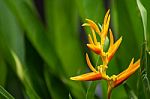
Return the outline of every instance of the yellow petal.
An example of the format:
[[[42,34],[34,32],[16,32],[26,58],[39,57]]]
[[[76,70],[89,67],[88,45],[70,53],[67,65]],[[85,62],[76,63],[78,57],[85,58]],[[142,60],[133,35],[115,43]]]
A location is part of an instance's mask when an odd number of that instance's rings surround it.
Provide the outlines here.
[[[100,73],[99,72],[95,73],[96,72],[92,72],[84,74],[77,76],[69,78],[72,80],[86,81],[91,81],[98,80],[102,79],[102,77]]]
[[[121,84],[122,82],[123,84],[123,80],[124,81],[132,75],[140,66],[140,59],[133,64],[134,59],[133,58],[128,68],[124,71],[118,75],[117,74],[117,79],[114,84],[115,87]]]
[[[86,52],[86,60],[89,67],[93,72],[98,72],[96,70],[92,65],[89,58],[88,54]]]
[[[113,46],[108,52],[108,61],[110,61],[117,50],[122,40],[122,37],[120,37],[120,39],[116,41],[116,42]]]

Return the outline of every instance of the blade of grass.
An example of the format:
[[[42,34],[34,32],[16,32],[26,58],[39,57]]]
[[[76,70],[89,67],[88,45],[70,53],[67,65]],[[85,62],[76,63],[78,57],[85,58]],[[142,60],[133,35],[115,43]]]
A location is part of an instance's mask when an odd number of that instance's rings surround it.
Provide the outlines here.
[[[66,88],[66,87],[58,77],[54,76],[51,74],[50,73],[46,68],[44,72],[45,74],[44,75],[48,89],[51,95],[52,99],[62,99],[62,97],[65,99],[69,98],[68,97],[69,92]],[[59,92],[59,96],[58,94]]]
[[[104,11],[105,13],[103,1],[99,0],[95,0],[94,2],[91,0],[82,0],[78,1],[80,0],[75,0],[79,11],[80,15],[82,19],[83,22],[86,18],[92,19],[94,21],[101,23],[103,22],[103,17],[101,16],[104,16]]]
[[[64,83],[65,83],[72,94],[72,98],[73,97],[76,99],[84,99],[85,98],[85,94],[86,94],[85,90],[82,86],[81,82],[71,81],[69,81],[71,80],[67,78],[67,79],[63,77],[61,78]]]
[[[63,70],[62,66],[61,68],[59,57],[58,59],[56,52],[54,48],[48,39],[45,33],[46,32],[43,25],[39,19],[35,10],[30,7],[30,5],[24,0],[14,0],[16,1],[9,0],[5,0],[6,3],[10,9],[19,20],[18,20],[23,28],[25,29],[26,33],[26,34],[28,38],[36,49],[40,55],[48,65],[51,70],[55,75],[56,72],[58,76],[59,74],[57,73],[64,73]],[[61,69],[56,70],[56,66],[57,66],[59,65]],[[57,71],[60,70],[59,72]]]
[[[70,93],[69,94],[69,99],[72,99],[72,97]]]
[[[86,95],[86,99],[94,99],[95,91],[96,87],[98,83],[98,81],[94,81],[92,82],[91,82],[90,86],[88,88]]]
[[[75,75],[76,75],[77,71],[78,71],[84,68],[82,67],[85,66],[84,62],[84,58],[82,53],[81,52],[82,48],[80,44],[80,40],[79,35],[80,37],[79,30],[79,26],[78,28],[79,22],[77,8],[76,8],[74,0],[70,1],[70,0],[61,1],[63,0],[46,0],[44,1],[45,7],[45,14],[47,21],[47,26],[48,32],[47,34],[49,38],[53,44],[60,59],[62,63],[63,68],[64,68],[67,75],[67,78],[62,77],[61,79],[68,79],[70,76]],[[70,92],[72,96],[77,98],[78,99],[82,99],[84,98],[84,94],[82,91],[84,90],[83,86],[79,86],[76,82],[74,83],[73,84],[71,80],[64,80],[66,81],[62,81],[68,86],[71,87]],[[73,54],[74,53],[76,54]],[[79,87],[76,87],[77,86]]]
[[[145,96],[146,99],[148,99],[150,96],[150,79],[147,77],[150,77],[149,69],[150,67],[148,66],[150,66],[148,61],[149,57],[150,56],[148,52],[149,52],[149,48],[148,46],[150,39],[149,41],[150,37],[149,39],[149,34],[148,34],[150,30],[149,27],[148,27],[150,23],[147,18],[148,18],[147,15],[148,17],[150,13],[148,14],[146,13],[150,12],[150,10],[149,12],[150,8],[149,5],[148,7],[146,3],[150,4],[150,2],[144,1],[142,1],[142,4],[140,0],[137,0],[137,4],[140,11],[141,16],[143,24],[144,31],[143,36],[144,34],[144,43],[142,47],[143,47],[142,49],[141,64],[141,76],[140,74],[142,81],[142,83],[140,80],[139,83],[141,82],[141,83],[143,86],[144,92],[143,92]],[[140,94],[139,97],[142,97],[142,95]],[[145,5],[145,6],[143,5],[144,3]],[[140,93],[141,93],[142,92],[138,92]],[[148,26],[147,25],[148,22]]]
[[[49,38],[53,44],[55,49],[59,56],[62,63],[63,69],[64,67],[66,74],[67,72],[67,76],[71,76],[76,74],[77,70],[78,69],[83,67],[84,65],[84,58],[82,53],[81,52],[82,48],[81,50],[79,39],[79,34],[78,29],[79,21],[78,16],[77,9],[75,5],[74,0],[73,1],[67,0],[64,1],[60,0],[45,0],[44,5],[45,3],[45,11],[46,19],[48,20],[47,23],[48,27],[47,27],[49,32],[47,34]],[[74,53],[76,54],[71,54]],[[50,6],[52,7],[49,7]]]
[[[0,94],[6,98],[7,99],[16,99],[8,92],[0,85]]]
[[[0,39],[1,43],[1,51],[2,49],[3,53],[1,53],[6,55],[2,55],[7,59],[5,60],[9,60],[10,63],[11,60],[10,55],[8,53],[8,49],[13,49],[19,56],[22,62],[24,62],[25,53],[24,52],[24,36],[22,32],[23,32],[12,13],[10,11],[5,3],[6,2],[2,2],[4,1],[2,0],[0,2],[1,9],[0,10],[0,33],[1,41]]]
[[[21,80],[25,87],[26,92],[31,99],[40,99],[40,98],[36,92],[33,88],[31,83],[30,80],[30,79],[27,73],[25,72],[23,67],[24,67],[21,62],[19,58],[14,51],[11,51],[11,53],[14,59],[16,66],[16,70],[17,74]]]
[[[2,56],[2,54],[0,53],[0,73],[1,75],[0,75],[0,85],[4,86],[6,82],[5,82],[6,81],[6,76],[7,76],[7,67],[6,67],[6,64]],[[1,51],[0,51],[1,52]]]

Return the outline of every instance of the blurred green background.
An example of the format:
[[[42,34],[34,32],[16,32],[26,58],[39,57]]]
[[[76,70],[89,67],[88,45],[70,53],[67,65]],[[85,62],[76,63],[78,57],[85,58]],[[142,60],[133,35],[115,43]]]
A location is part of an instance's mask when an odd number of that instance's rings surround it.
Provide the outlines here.
[[[149,83],[150,79],[150,5],[150,1],[146,0],[0,0],[0,94],[0,98],[14,99],[107,99],[107,83],[103,81],[86,82],[72,81],[68,78],[72,76],[90,72],[85,60],[85,54],[87,51],[93,64],[95,65],[98,57],[94,54],[86,47],[87,39],[87,34],[90,33],[87,28],[80,27],[85,21],[86,18],[91,19],[97,23],[102,24],[104,16],[107,10],[110,9],[111,18],[111,22],[110,26],[112,30],[116,41],[121,36],[123,36],[123,40],[120,47],[109,64],[108,74],[110,75],[119,73],[127,68],[133,56],[136,60],[141,57],[141,65],[139,70],[121,85],[113,90],[111,99],[148,99],[150,96],[150,87]]]

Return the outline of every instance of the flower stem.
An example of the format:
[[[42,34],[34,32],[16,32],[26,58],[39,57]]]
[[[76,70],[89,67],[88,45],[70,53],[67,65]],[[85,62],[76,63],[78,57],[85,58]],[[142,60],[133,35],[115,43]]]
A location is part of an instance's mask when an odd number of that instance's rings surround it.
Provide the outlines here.
[[[109,99],[111,98],[111,92],[112,90],[111,83],[112,82],[108,81],[108,88],[107,92],[108,98]]]

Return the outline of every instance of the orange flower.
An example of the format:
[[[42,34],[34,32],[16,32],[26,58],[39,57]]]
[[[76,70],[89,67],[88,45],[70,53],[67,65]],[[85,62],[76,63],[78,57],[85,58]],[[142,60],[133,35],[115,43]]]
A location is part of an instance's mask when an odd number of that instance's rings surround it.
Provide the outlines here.
[[[133,64],[134,60],[133,58],[128,68],[119,74],[117,75],[113,75],[109,77],[106,73],[106,71],[108,68],[108,66],[107,66],[109,62],[112,58],[119,47],[121,43],[122,39],[122,37],[121,37],[114,43],[113,33],[112,33],[111,29],[109,29],[110,15],[109,13],[110,11],[108,10],[105,16],[101,31],[100,30],[96,23],[91,20],[87,19],[86,18],[87,23],[85,23],[81,26],[89,26],[91,30],[93,38],[93,40],[90,34],[88,36],[89,44],[87,44],[87,47],[100,56],[104,64],[97,66],[98,70],[95,69],[91,63],[89,58],[87,53],[86,56],[86,60],[88,65],[92,72],[84,74],[78,76],[72,77],[69,79],[74,80],[87,81],[100,80],[102,79],[107,80],[108,84],[108,99],[110,98],[110,96],[112,89],[116,87],[122,83],[134,73],[140,66],[140,60],[139,60],[134,63]],[[107,36],[108,30],[109,30],[110,36],[110,44],[107,52],[104,52],[104,44]],[[100,36],[101,40],[102,41],[98,41],[96,36],[95,31]]]

